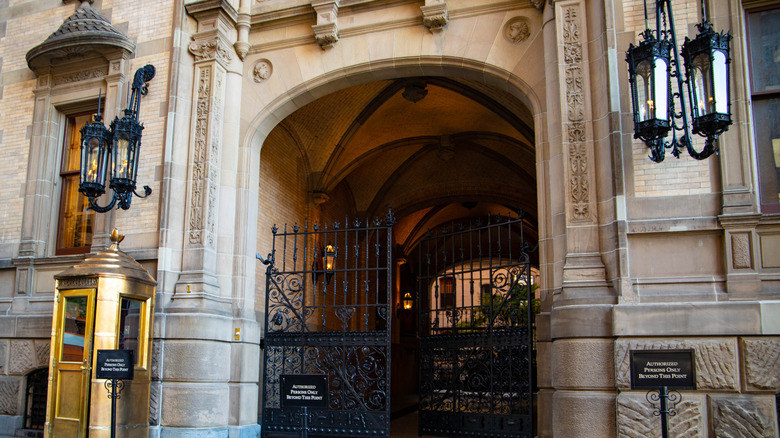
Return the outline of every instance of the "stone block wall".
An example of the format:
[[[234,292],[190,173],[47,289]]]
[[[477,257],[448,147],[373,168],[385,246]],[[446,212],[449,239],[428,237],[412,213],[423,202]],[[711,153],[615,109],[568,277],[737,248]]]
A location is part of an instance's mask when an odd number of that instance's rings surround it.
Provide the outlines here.
[[[614,360],[616,385],[619,392],[617,398],[617,437],[637,437],[660,436],[661,420],[652,413],[659,408],[653,407],[646,399],[646,391],[631,391],[630,386],[629,351],[634,350],[694,349],[695,354],[695,368],[697,389],[680,391],[681,399],[676,408],[676,415],[669,417],[669,436],[684,437],[776,437],[778,432],[775,397],[780,388],[780,336],[723,336],[662,339],[656,338],[618,338],[615,342]]]

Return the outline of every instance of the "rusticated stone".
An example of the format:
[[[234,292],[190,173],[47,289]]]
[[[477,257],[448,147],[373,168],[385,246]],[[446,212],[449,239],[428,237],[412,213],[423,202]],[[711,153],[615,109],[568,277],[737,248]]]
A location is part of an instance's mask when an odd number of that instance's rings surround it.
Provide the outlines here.
[[[161,372],[160,367],[162,351],[161,345],[161,341],[154,341],[152,345],[151,378],[153,380],[161,380]]]
[[[770,389],[776,392],[780,387],[780,338],[776,337],[763,337],[761,338],[743,338],[742,341],[744,362],[745,366],[746,382],[749,388],[763,390]]]
[[[773,396],[711,396],[711,412],[714,435],[720,438],[771,438],[778,437],[773,412],[775,408]]]
[[[6,374],[7,368],[8,359],[9,343],[7,340],[0,340],[0,374]]]
[[[34,342],[38,368],[39,367],[47,367],[48,365],[50,354],[50,340],[37,340]]]
[[[161,398],[161,394],[162,384],[159,382],[152,382],[150,389],[150,404],[149,421],[150,425],[154,426],[159,425],[160,406],[159,403]]]
[[[658,411],[658,405],[653,406],[647,399],[645,393],[625,392],[619,395],[617,401],[618,437],[639,438],[661,436],[661,422],[659,417],[653,414]],[[670,436],[685,438],[706,436],[706,429],[707,423],[702,406],[706,406],[706,396],[686,393],[681,395],[681,400],[674,407],[675,415],[669,417],[669,428]]]
[[[11,341],[10,350],[9,366],[8,370],[9,374],[16,375],[23,375],[33,369],[37,368],[37,360],[35,351],[32,340],[22,340],[20,341]]]
[[[7,415],[17,415],[17,411],[19,391],[19,387],[20,383],[19,379],[14,379],[12,380],[8,380],[0,381],[0,414]]]
[[[674,339],[658,340],[636,339],[620,339],[615,342],[615,354],[616,380],[618,388],[625,389],[630,388],[630,374],[629,351],[634,350],[658,350],[681,349],[694,349],[695,354],[696,380],[698,389],[722,389],[737,390],[739,381],[737,377],[737,344],[735,338],[709,338],[707,339],[687,340]]]

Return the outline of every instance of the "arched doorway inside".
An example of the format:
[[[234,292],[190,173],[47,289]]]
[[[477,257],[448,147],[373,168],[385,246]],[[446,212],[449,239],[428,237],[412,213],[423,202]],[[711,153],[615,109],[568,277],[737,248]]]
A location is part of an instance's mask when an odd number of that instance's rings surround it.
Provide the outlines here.
[[[413,77],[363,83],[334,92],[305,105],[282,120],[266,137],[261,150],[258,249],[271,248],[268,230],[276,223],[301,223],[304,217],[311,223],[331,223],[384,216],[389,204],[396,216],[392,239],[393,277],[390,301],[392,312],[392,384],[389,388],[393,417],[404,418],[416,409],[419,378],[418,332],[420,328],[419,305],[422,291],[418,290],[420,243],[431,230],[499,216],[524,215],[525,238],[531,248],[538,242],[536,169],[537,161],[531,109],[509,93],[473,80],[438,77]],[[404,297],[408,292],[417,303],[410,309],[404,309]],[[265,272],[259,268],[257,285],[265,285]],[[538,270],[538,256],[534,254],[530,263]],[[258,310],[263,312],[264,297],[258,297]]]

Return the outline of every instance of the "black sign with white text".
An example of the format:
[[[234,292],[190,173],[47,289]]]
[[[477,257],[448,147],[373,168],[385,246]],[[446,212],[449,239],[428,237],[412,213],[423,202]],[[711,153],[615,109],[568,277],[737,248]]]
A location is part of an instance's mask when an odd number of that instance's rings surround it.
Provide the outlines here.
[[[98,350],[97,354],[96,379],[103,379],[133,380],[134,375],[134,359],[133,350]]]
[[[676,389],[696,389],[695,364],[695,356],[694,350],[630,350],[631,376],[631,389],[655,389],[663,386]]]
[[[280,375],[281,387],[281,403],[282,407],[307,407],[326,408],[328,405],[328,377],[325,375]]]

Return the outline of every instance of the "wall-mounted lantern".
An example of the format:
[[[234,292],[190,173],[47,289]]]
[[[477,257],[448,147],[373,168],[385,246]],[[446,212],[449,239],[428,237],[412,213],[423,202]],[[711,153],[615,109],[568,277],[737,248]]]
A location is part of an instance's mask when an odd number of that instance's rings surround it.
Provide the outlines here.
[[[98,112],[91,123],[86,124],[81,130],[81,162],[79,191],[89,199],[89,208],[97,212],[106,212],[116,206],[125,210],[129,209],[133,193],[140,198],[148,197],[152,191],[148,186],[144,186],[144,195],[138,194],[135,190],[143,125],[139,122],[140,98],[148,93],[148,82],[155,76],[155,68],[151,64],[136,70],[132,86],[132,92],[122,118],[114,118],[108,130],[103,123],[100,113],[101,97],[99,97]],[[114,192],[110,203],[102,207],[96,204],[96,200],[105,193],[106,180],[110,181],[109,186]]]
[[[718,151],[715,141],[731,125],[729,86],[729,50],[730,34],[716,33],[707,19],[705,1],[702,1],[702,23],[697,25],[699,33],[694,40],[686,39],[682,48],[682,55],[685,62],[685,80],[682,75],[670,0],[655,0],[656,8],[656,31],[649,29],[646,1],[644,10],[646,30],[642,33],[643,40],[636,46],[630,44],[626,57],[628,65],[634,124],[634,138],[643,140],[651,150],[650,159],[655,162],[663,161],[666,148],[672,148],[671,153],[678,158],[683,147],[697,160],[705,159]],[[693,132],[706,138],[704,147],[700,153],[694,149],[689,131],[688,117],[682,84],[686,83],[688,100],[692,106],[691,112]],[[671,79],[676,77],[677,91],[672,92]],[[671,130],[672,136],[671,143],[665,139]],[[675,103],[679,101],[679,113]]]
[[[402,301],[402,306],[403,310],[411,310],[413,306],[414,300],[410,292],[406,292],[403,296]]]

